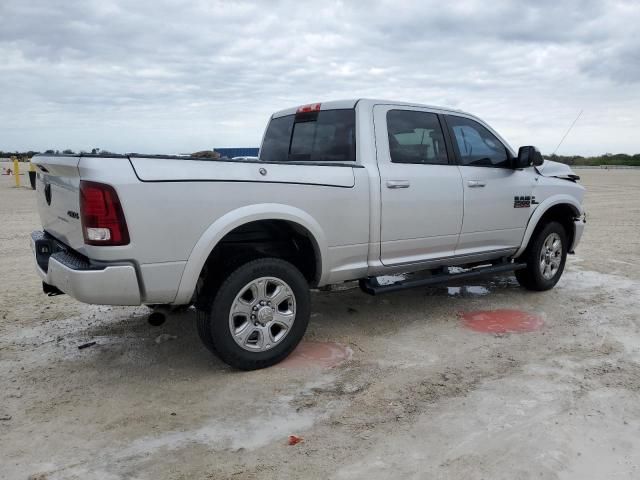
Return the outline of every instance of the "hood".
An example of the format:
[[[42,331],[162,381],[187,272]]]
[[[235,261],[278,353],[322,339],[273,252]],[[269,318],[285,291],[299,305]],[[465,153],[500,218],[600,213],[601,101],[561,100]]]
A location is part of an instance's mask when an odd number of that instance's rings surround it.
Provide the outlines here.
[[[553,177],[566,179],[574,181],[581,179],[568,165],[558,162],[548,160],[544,160],[543,164],[535,168],[540,175],[547,177]]]

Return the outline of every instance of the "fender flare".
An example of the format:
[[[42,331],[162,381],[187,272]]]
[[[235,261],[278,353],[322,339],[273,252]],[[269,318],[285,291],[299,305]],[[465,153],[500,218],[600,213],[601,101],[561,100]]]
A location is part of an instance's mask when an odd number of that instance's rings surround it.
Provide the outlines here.
[[[298,208],[282,204],[255,204],[233,210],[220,217],[207,228],[193,248],[185,265],[176,296],[173,304],[184,304],[189,303],[195,291],[199,276],[210,254],[220,241],[230,232],[236,228],[248,223],[261,220],[285,220],[299,225],[309,232],[317,258],[320,283],[326,274],[323,264],[324,259],[328,258],[328,247],[325,234],[316,220],[306,212]]]
[[[566,204],[573,208],[578,216],[584,213],[583,208],[579,202],[572,196],[564,194],[559,194],[546,199],[537,207],[529,219],[520,248],[517,251],[513,256],[515,258],[519,257],[524,252],[539,221],[548,210],[555,205]]]

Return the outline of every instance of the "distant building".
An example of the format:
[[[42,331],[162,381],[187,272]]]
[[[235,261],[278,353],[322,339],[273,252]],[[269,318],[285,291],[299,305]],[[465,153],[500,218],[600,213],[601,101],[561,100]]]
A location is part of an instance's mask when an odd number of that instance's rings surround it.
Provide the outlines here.
[[[230,158],[237,157],[258,157],[259,148],[250,148],[234,147],[232,148],[215,148],[214,150],[219,153],[222,157],[226,157]]]

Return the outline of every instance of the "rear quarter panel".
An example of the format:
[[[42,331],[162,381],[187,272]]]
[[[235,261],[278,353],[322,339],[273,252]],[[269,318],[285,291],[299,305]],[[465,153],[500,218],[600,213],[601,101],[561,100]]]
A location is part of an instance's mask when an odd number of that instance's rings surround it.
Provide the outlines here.
[[[363,185],[356,186],[354,170],[348,167],[317,166],[149,159],[136,158],[131,161],[140,178],[153,178],[137,183],[133,189],[123,188],[121,200],[132,229],[131,234],[132,240],[151,247],[137,253],[138,258],[148,262],[187,260],[195,244],[210,226],[233,211],[242,209],[248,220],[253,207],[263,215],[274,209],[273,205],[283,205],[304,212],[318,224],[326,241],[326,247],[340,246],[367,241],[368,223],[368,207],[359,193]],[[266,169],[266,175],[260,174],[260,169]],[[158,165],[158,171],[153,173],[154,165]]]

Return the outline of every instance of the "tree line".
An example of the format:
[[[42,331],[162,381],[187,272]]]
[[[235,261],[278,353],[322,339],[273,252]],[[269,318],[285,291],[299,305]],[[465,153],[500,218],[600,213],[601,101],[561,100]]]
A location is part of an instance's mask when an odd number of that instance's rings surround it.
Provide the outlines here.
[[[17,151],[4,151],[0,150],[0,158],[8,158],[15,157],[21,160],[27,160],[31,158],[35,155],[43,153],[46,154],[89,154],[87,153],[96,154],[109,154],[114,153],[98,148],[94,148],[90,151],[84,151],[84,150],[76,152],[70,149],[58,150],[50,149],[43,152],[37,151],[25,151],[21,152]]]
[[[616,154],[607,153],[603,155],[587,157],[577,155],[573,156],[548,155],[544,155],[544,158],[550,160],[567,164],[567,165],[588,166],[613,165],[640,166],[640,154],[629,155],[620,153]]]

